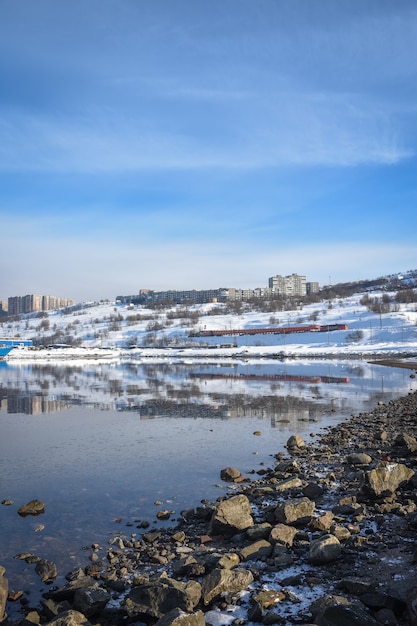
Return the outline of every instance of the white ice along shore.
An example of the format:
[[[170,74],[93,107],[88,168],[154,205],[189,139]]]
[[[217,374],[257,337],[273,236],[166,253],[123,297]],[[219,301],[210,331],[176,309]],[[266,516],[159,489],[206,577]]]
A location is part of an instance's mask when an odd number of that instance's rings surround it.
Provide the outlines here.
[[[233,313],[227,304],[215,303],[189,306],[179,305],[157,310],[144,307],[111,303],[87,303],[79,305],[72,310],[59,310],[40,315],[35,313],[25,315],[16,321],[4,321],[0,329],[0,335],[21,337],[46,346],[42,348],[16,348],[7,357],[8,361],[51,360],[112,360],[162,358],[177,359],[233,357],[237,358],[352,357],[417,357],[417,306],[415,302],[397,304],[394,292],[372,292],[370,298],[392,303],[374,312],[366,301],[367,294],[361,293],[345,298],[337,298],[303,306],[291,311],[261,312],[253,308],[243,307],[240,314]],[[347,329],[324,332],[310,332],[283,334],[238,335],[231,333],[232,329],[250,329],[270,327],[313,325],[345,325]],[[224,331],[230,334],[223,336],[202,337],[194,335],[203,330]]]

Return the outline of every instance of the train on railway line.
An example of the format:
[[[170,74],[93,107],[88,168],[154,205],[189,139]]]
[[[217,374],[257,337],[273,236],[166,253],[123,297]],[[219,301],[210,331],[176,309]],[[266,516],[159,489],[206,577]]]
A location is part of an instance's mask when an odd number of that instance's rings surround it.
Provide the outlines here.
[[[323,325],[311,324],[309,325],[278,327],[269,327],[247,328],[240,329],[202,330],[191,333],[190,336],[197,337],[231,336],[232,335],[238,336],[268,334],[286,334],[312,332],[327,332],[341,330],[348,330],[348,324],[331,324]]]

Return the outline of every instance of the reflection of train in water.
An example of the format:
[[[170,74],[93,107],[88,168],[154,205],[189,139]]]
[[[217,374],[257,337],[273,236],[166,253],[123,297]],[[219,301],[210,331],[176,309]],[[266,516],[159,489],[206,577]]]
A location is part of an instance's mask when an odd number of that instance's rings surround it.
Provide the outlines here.
[[[208,380],[215,380],[228,379],[233,380],[283,382],[309,383],[313,384],[328,383],[350,383],[350,377],[316,376],[281,374],[267,374],[263,375],[239,373],[191,373],[189,378],[196,378]]]
[[[212,330],[203,330],[191,333],[190,336],[199,337],[226,336],[235,335],[241,336],[246,335],[273,334],[287,334],[294,333],[317,332],[326,332],[340,330],[348,330],[348,324],[334,324],[322,325],[312,324],[310,325],[279,327],[264,327],[254,328],[234,329]]]

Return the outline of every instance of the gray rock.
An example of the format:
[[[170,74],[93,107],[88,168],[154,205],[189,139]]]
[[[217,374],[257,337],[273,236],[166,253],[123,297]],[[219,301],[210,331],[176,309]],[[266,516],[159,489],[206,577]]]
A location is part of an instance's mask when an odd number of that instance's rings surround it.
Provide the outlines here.
[[[359,465],[368,465],[372,463],[372,457],[365,453],[353,453],[349,455],[348,455],[346,460],[349,464],[354,466]]]
[[[0,566],[0,622],[4,620],[7,616],[5,612],[6,604],[8,596],[8,579],[4,575],[5,571],[6,571],[4,567]]]
[[[237,468],[233,467],[228,467],[223,469],[222,469],[220,473],[220,478],[225,481],[233,482],[233,481],[241,476],[241,473]]]
[[[272,553],[273,547],[271,543],[263,539],[261,539],[243,548],[240,552],[242,559],[246,561],[249,560],[256,560],[269,557]]]
[[[294,538],[298,531],[292,526],[287,525],[279,523],[272,528],[269,537],[270,542],[274,544],[280,544],[291,547],[293,543]]]
[[[155,626],[205,626],[205,619],[204,614],[201,610],[194,613],[189,614],[184,612],[179,608],[175,608],[160,619],[156,622]]]
[[[54,618],[59,614],[71,609],[71,605],[67,601],[57,602],[52,599],[48,599],[46,600],[42,600],[42,611],[45,616],[50,620]]]
[[[226,570],[218,568],[214,570],[203,579],[201,588],[203,601],[205,605],[207,605],[216,598],[218,598],[222,593],[227,592],[235,593],[246,589],[254,580],[252,573],[248,570],[239,568],[232,570]]]
[[[342,586],[352,595],[359,596],[370,591],[374,587],[374,583],[370,579],[354,577],[348,577],[341,581]]]
[[[302,523],[309,521],[315,510],[315,503],[307,498],[303,497],[301,498],[289,500],[278,505],[275,510],[275,518],[280,522],[285,524]]]
[[[199,602],[201,595],[201,587],[199,583],[195,581],[190,581],[184,583],[168,578],[159,579],[159,580],[135,587],[131,590],[125,604],[126,610],[129,617],[143,616],[159,619],[174,608],[178,608],[186,612],[191,612]]]
[[[319,498],[323,495],[324,491],[323,487],[321,487],[318,483],[314,482],[309,482],[308,484],[303,487],[302,491],[303,495],[312,500],[315,500]]]
[[[104,608],[110,599],[110,594],[104,589],[97,584],[93,585],[94,586],[78,589],[74,595],[73,608],[81,612],[88,617],[94,615]]]
[[[230,498],[219,503],[213,515],[210,525],[210,533],[217,534],[233,535],[254,525],[251,506],[247,497],[243,495],[238,495]]]
[[[88,620],[85,615],[75,610],[70,610],[60,614],[45,625],[46,626],[90,626],[90,622]]]
[[[50,590],[44,597],[48,599],[52,599],[57,602],[64,601],[72,601],[76,591],[81,588],[86,588],[90,587],[95,584],[96,580],[89,576],[84,576],[73,580],[72,580],[67,584],[62,587],[55,589]]]
[[[341,545],[338,539],[333,535],[327,534],[311,542],[308,557],[310,562],[316,564],[322,564],[331,562],[337,560],[341,553]]]
[[[292,489],[297,489],[301,488],[303,484],[300,478],[296,477],[291,477],[282,481],[281,481],[275,485],[275,490],[278,492],[283,492]]]
[[[265,522],[260,524],[256,524],[252,527],[248,528],[246,532],[248,539],[254,541],[260,539],[267,539],[269,536],[272,527],[270,523]]]
[[[394,445],[404,447],[406,454],[411,454],[417,451],[417,440],[413,437],[405,433],[401,433],[403,434],[398,435],[395,441]]]
[[[409,481],[414,476],[415,472],[404,464],[394,463],[385,463],[370,471],[365,473],[365,481],[363,487],[364,491],[375,497],[385,494],[393,494],[401,484]]]
[[[294,434],[296,435],[292,435],[287,441],[287,445],[286,443],[287,448],[291,450],[299,448],[305,448],[306,445],[304,440],[303,439],[299,434]]]
[[[30,610],[25,616],[25,618],[22,623],[21,621],[21,626],[39,626],[41,622],[41,618],[38,612],[34,610]]]
[[[334,516],[332,512],[328,511],[312,519],[309,526],[312,530],[320,531],[329,532],[334,522]]]

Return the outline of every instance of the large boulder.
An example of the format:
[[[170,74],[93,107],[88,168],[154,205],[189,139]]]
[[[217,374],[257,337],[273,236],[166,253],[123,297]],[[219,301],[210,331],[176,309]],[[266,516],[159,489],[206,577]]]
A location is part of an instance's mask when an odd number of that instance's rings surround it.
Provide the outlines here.
[[[334,535],[326,534],[311,542],[308,556],[310,563],[319,564],[328,563],[337,560],[341,553],[341,545],[338,539]]]
[[[221,479],[225,481],[232,482],[237,479],[241,478],[241,473],[237,468],[228,466],[230,467],[225,468],[221,470],[220,475]]]
[[[191,581],[184,583],[168,578],[162,578],[155,581],[134,587],[130,592],[125,604],[126,611],[129,617],[160,618],[173,609],[178,608],[186,612],[191,612],[199,602],[201,595],[201,585],[195,581]]]
[[[244,495],[237,495],[225,500],[221,501],[217,506],[211,520],[210,529],[210,533],[217,534],[232,535],[245,530],[254,525],[251,506],[248,498]]]
[[[305,497],[300,498],[291,499],[281,503],[275,508],[275,517],[278,522],[285,524],[300,524],[308,522],[313,514],[315,509],[315,502]]]
[[[88,617],[90,617],[105,608],[110,599],[110,594],[104,589],[97,584],[90,587],[78,589],[75,593],[73,605],[74,609],[78,610]]]
[[[290,547],[293,545],[294,538],[297,533],[297,529],[292,526],[284,524],[279,523],[272,528],[270,532],[269,539],[271,543],[284,545]]]
[[[400,485],[409,481],[414,476],[415,472],[404,464],[394,463],[383,463],[378,467],[370,471],[365,473],[364,479],[363,490],[373,497],[389,495],[395,492]]]
[[[234,593],[245,590],[254,580],[253,575],[249,570],[238,568],[232,570],[228,570],[217,568],[205,577],[202,582],[202,597],[205,605],[207,605],[216,598],[217,598],[223,593]]]
[[[25,517],[29,515],[36,516],[45,512],[45,508],[44,503],[36,499],[29,501],[26,505],[22,505],[18,510],[18,514],[23,517]]]

